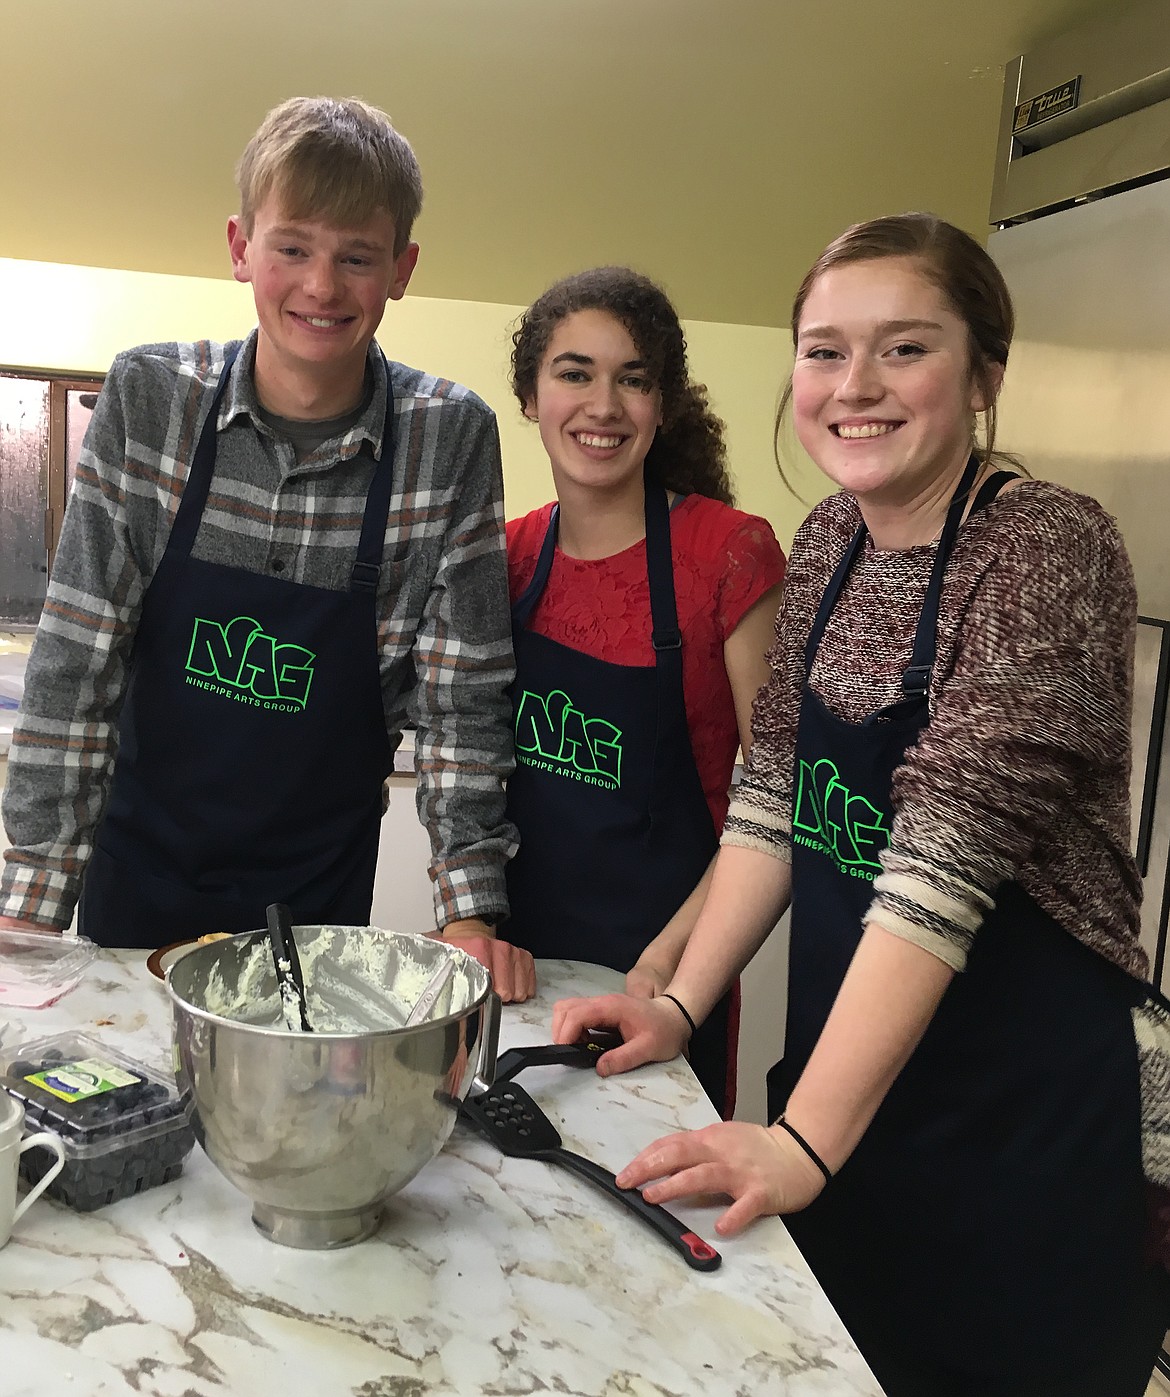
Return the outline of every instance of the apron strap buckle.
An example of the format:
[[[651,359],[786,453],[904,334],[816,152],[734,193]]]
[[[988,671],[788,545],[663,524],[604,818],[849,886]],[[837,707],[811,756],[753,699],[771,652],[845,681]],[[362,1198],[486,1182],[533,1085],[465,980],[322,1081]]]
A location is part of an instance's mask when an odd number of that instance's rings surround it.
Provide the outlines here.
[[[908,697],[921,697],[928,695],[933,664],[916,665],[912,664],[905,670],[902,681],[903,694]]]
[[[661,630],[653,630],[652,635],[652,643],[655,651],[678,650],[682,648],[681,631],[677,627]]]
[[[380,574],[380,567],[376,564],[358,561],[354,563],[351,573],[350,584],[350,591],[363,591],[376,592]]]

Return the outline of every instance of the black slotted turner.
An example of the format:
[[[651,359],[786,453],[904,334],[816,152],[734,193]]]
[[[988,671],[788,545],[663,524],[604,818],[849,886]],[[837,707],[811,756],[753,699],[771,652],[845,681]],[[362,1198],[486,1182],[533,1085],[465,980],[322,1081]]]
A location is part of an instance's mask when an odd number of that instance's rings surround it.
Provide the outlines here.
[[[648,1203],[636,1189],[619,1189],[613,1174],[590,1160],[564,1148],[558,1130],[532,1098],[517,1082],[498,1081],[488,1090],[465,1099],[460,1110],[488,1140],[508,1156],[544,1160],[568,1168],[612,1196],[660,1234],[694,1270],[713,1271],[721,1265],[721,1255],[662,1206]]]
[[[497,1058],[494,1080],[497,1084],[515,1077],[520,1071],[537,1066],[564,1065],[582,1068],[593,1068],[603,1053],[623,1043],[620,1033],[611,1030],[593,1029],[587,1031],[576,1043],[515,1047],[500,1053]]]

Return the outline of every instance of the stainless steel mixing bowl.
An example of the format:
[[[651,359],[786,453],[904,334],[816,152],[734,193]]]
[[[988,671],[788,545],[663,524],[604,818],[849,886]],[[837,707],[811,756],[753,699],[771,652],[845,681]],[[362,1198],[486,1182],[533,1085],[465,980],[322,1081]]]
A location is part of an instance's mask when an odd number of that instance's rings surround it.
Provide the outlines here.
[[[295,928],[311,1011],[329,1023],[321,1004],[356,1006],[350,1017],[361,1023],[401,1023],[420,982],[453,957],[456,969],[434,1010],[442,1015],[408,1028],[372,1028],[365,1031],[293,1033],[284,1028],[267,934],[250,932],[196,948],[169,968],[167,983],[173,1007],[179,1081],[193,1095],[195,1133],[212,1162],[253,1201],[253,1223],[271,1240],[298,1248],[334,1248],[358,1242],[378,1229],[384,1203],[438,1153],[452,1132],[458,1105],[476,1080],[484,1088],[494,1076],[500,1009],[486,969],[461,950],[430,939],[365,928],[309,926]]]

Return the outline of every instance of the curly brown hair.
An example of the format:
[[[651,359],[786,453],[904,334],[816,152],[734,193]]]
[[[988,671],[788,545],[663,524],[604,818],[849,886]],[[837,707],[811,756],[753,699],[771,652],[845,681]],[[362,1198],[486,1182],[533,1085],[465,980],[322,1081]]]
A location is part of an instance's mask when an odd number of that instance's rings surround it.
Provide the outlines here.
[[[512,337],[511,386],[523,410],[534,399],[540,367],[557,324],[579,311],[596,310],[611,314],[628,329],[652,381],[662,394],[662,423],[645,458],[646,480],[681,493],[695,493],[732,505],[734,498],[726,466],[724,424],[709,408],[706,387],[689,379],[684,333],[676,310],[665,292],[650,279],[626,267],[601,267],[566,277],[545,291],[522,316]]]

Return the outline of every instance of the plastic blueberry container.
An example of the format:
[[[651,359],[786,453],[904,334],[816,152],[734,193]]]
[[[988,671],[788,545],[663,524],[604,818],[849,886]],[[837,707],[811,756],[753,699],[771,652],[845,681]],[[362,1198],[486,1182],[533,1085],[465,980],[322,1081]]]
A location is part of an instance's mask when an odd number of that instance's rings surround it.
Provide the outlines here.
[[[65,1167],[45,1192],[77,1211],[88,1212],[178,1177],[194,1144],[190,1100],[179,1095],[173,1078],[80,1033],[64,1033],[14,1044],[0,1056],[0,1087],[25,1105],[25,1131],[54,1130],[65,1145]],[[48,1150],[34,1146],[20,1157],[20,1173],[31,1184],[37,1182],[55,1160]]]
[[[98,952],[98,947],[85,937],[47,933],[22,932],[0,928],[0,1007],[33,1009],[46,1007],[54,1003],[77,985]]]

